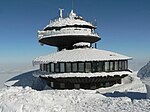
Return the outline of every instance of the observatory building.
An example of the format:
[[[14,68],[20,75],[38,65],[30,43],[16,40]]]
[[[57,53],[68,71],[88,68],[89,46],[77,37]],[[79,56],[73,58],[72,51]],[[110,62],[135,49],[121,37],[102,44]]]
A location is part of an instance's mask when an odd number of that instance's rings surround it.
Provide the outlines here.
[[[92,47],[92,43],[93,44],[101,39],[99,35],[96,32],[96,27],[91,23],[84,20],[82,16],[77,16],[73,9],[70,13],[69,16],[64,18],[62,15],[62,11],[60,8],[60,16],[58,19],[52,20],[50,22],[42,31],[38,31],[38,37],[39,41],[42,45],[44,44],[57,47],[58,51],[45,56],[41,56],[33,60],[33,65],[39,65],[39,70],[35,71],[33,75],[41,78],[45,80],[50,87],[56,89],[74,89],[72,88],[79,89],[79,88],[86,89],[96,89],[102,87],[109,87],[115,85],[113,84],[121,83],[121,79],[125,77],[132,72],[128,69],[128,62],[131,58],[120,54],[109,51],[104,50],[100,50]]]

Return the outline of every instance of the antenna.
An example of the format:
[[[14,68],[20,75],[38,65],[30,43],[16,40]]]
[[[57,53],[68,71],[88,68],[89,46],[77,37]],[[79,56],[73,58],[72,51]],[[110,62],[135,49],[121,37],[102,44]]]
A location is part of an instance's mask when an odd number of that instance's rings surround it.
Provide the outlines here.
[[[64,9],[59,8],[60,18],[62,18],[63,12]]]

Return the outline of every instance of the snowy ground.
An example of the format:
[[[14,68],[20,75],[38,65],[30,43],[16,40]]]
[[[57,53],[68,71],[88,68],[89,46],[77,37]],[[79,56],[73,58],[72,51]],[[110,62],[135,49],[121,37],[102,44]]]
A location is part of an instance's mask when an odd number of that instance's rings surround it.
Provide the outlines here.
[[[14,85],[13,87],[9,87],[1,89],[0,90],[0,112],[149,112],[150,110],[150,101],[149,99],[145,99],[146,97],[146,91],[145,87],[142,83],[137,76],[137,72],[135,72],[129,77],[128,77],[122,81],[125,83],[119,85],[115,85],[106,89],[107,88],[102,88],[95,90],[54,90],[48,89],[41,91],[37,91],[43,89],[45,85],[46,84],[39,79],[32,76],[33,69],[36,69],[29,66],[25,66],[25,67],[20,66],[15,72],[12,68],[9,73],[7,69],[7,71],[3,69],[4,70],[0,72],[1,77],[5,78],[5,80],[8,80],[5,84],[9,86]],[[7,75],[10,73],[11,78]],[[4,83],[4,79],[0,81],[0,82],[3,81]],[[2,75],[6,74],[6,77]],[[14,71],[13,73],[11,72]]]

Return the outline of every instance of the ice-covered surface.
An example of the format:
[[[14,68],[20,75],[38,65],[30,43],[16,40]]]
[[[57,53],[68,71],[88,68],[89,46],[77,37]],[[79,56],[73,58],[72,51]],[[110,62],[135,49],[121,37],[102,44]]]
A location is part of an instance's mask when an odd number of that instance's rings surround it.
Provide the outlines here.
[[[150,80],[150,62],[148,63],[143,67],[139,70],[138,74],[138,78],[139,77],[143,80]]]
[[[56,37],[60,36],[59,37],[68,36],[72,37],[70,36],[87,36],[88,38],[88,36],[92,37],[96,38],[94,37],[100,38],[97,33],[93,32],[92,33],[90,29],[82,28],[78,28],[78,30],[75,29],[77,28],[66,28],[56,31],[57,30],[48,31],[38,31],[38,39],[40,40],[44,38]]]
[[[150,62],[148,62],[145,66],[140,69],[138,73],[138,77],[140,77],[141,81],[146,85],[147,93],[147,98],[149,98],[150,100]]]
[[[90,22],[87,22],[81,19],[76,19],[74,18],[78,18],[80,17],[76,15],[73,11],[74,10],[72,10],[69,16],[70,17],[64,18],[60,18],[53,20],[55,21],[50,21],[50,24],[46,26],[46,28],[49,27],[60,27],[68,25],[85,25],[89,26],[94,27]],[[80,18],[82,18],[81,16]]]
[[[50,77],[56,78],[61,77],[95,77],[102,76],[102,77],[106,76],[110,76],[119,75],[120,76],[124,74],[131,74],[131,72],[127,71],[113,72],[107,72],[109,73],[104,72],[98,73],[99,72],[95,73],[50,73],[42,72],[39,70],[38,70],[33,73],[34,75],[35,76]]]
[[[141,81],[147,85],[150,85],[150,62],[148,63],[143,67],[139,70],[138,75],[139,78],[140,76]]]
[[[11,87],[5,88],[0,90],[0,112],[53,112],[149,112],[150,108],[150,100],[146,99],[145,98],[145,91],[146,91],[144,86],[140,81],[140,79],[136,76],[136,72],[131,75],[126,79],[125,79],[123,84],[114,85],[113,87],[97,89],[98,90],[52,90],[48,89],[48,90],[39,91],[32,89],[29,87],[21,88],[23,87]],[[131,81],[126,81],[129,80]]]
[[[109,51],[104,50],[100,50],[92,48],[78,48],[80,49],[69,50],[65,50],[50,54],[46,56],[41,56],[35,59],[33,62],[34,65],[39,64],[53,62],[66,62],[83,61],[96,61],[113,60],[124,60],[131,59],[131,58],[120,54]]]
[[[80,42],[75,44],[72,46],[77,47],[82,46],[86,46],[90,47],[91,45],[91,43],[85,42]]]

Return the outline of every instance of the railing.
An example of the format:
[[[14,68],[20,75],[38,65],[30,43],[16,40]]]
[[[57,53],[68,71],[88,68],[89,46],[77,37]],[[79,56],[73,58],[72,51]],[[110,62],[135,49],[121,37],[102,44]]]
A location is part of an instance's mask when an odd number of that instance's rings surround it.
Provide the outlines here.
[[[39,39],[46,38],[44,37],[49,37],[61,35],[87,35],[99,37],[97,33],[93,32],[89,29],[64,29],[66,30],[62,30],[56,31],[55,30],[49,31],[39,31],[38,34]]]

